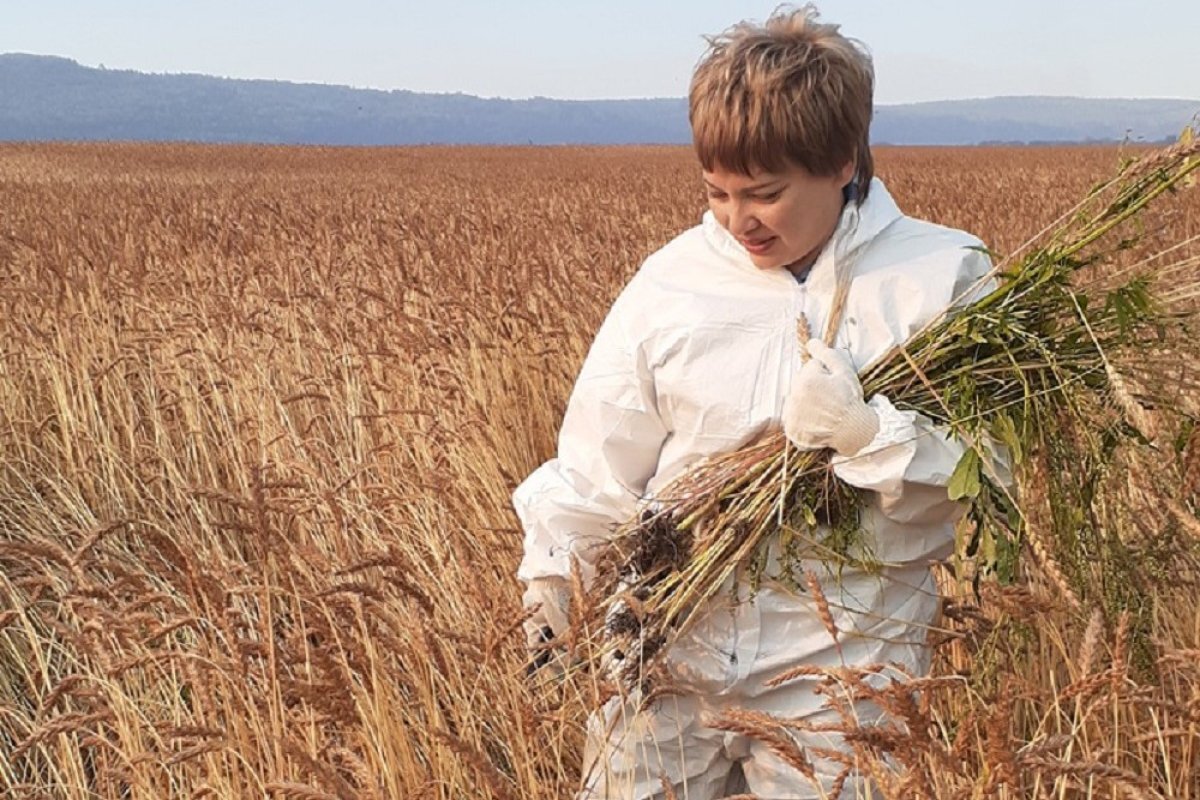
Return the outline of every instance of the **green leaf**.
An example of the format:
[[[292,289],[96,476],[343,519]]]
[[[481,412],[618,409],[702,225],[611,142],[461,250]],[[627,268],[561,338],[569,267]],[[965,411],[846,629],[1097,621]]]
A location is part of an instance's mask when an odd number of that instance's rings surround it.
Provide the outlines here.
[[[1024,453],[1021,439],[1014,421],[1008,413],[1002,412],[997,412],[992,424],[992,436],[997,442],[1006,447],[1014,463],[1019,464],[1024,462]]]
[[[1182,456],[1186,451],[1190,442],[1196,426],[1195,420],[1185,419],[1174,442],[1174,449],[1177,456]]]
[[[809,505],[805,504],[802,509],[802,511],[805,521],[810,528],[816,528],[818,524],[818,521],[814,511]]]
[[[984,526],[981,532],[978,554],[978,561],[986,567],[994,569],[997,561],[997,544],[992,526]]]
[[[948,495],[950,500],[955,501],[966,498],[971,499],[978,497],[982,487],[980,470],[981,464],[979,454],[972,448],[965,451],[957,464],[948,484]]]
[[[999,536],[995,544],[995,573],[1002,584],[1009,584],[1015,582],[1019,577],[1020,549],[1019,543],[1013,537]]]
[[[1105,299],[1105,313],[1115,316],[1119,330],[1124,334],[1129,332],[1139,323],[1149,317],[1153,309],[1153,305],[1145,278],[1139,277],[1109,292]]]

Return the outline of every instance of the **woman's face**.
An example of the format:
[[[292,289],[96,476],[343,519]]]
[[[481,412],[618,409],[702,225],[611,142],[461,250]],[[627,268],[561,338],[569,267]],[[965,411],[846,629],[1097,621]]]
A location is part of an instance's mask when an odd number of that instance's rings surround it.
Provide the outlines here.
[[[851,161],[839,173],[826,177],[816,176],[801,167],[792,165],[780,172],[755,171],[749,176],[719,168],[703,172],[710,207],[717,221],[741,243],[755,265],[761,269],[788,267],[796,271],[810,265],[835,229],[843,207],[843,187],[849,183],[855,168]]]

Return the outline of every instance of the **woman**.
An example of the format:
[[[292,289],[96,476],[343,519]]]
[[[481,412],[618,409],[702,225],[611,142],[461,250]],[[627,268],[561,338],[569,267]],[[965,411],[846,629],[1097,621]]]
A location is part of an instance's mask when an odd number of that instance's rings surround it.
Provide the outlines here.
[[[615,302],[586,359],[563,420],[558,457],[539,468],[516,490],[513,501],[525,529],[525,554],[517,576],[525,582],[531,644],[566,628],[566,580],[575,559],[589,580],[600,552],[618,525],[698,459],[737,448],[781,421],[790,440],[801,448],[831,448],[836,477],[864,491],[863,526],[884,569],[870,574],[848,570],[824,583],[839,632],[836,645],[809,596],[767,578],[752,599],[746,585],[717,598],[699,623],[665,655],[681,692],[639,711],[635,701],[615,698],[592,722],[582,798],[662,797],[664,779],[678,796],[702,800],[724,796],[735,771],[754,795],[765,798],[824,798],[839,784],[842,797],[870,796],[864,779],[816,751],[845,748],[835,731],[799,733],[816,770],[816,781],[803,777],[757,740],[707,727],[709,719],[734,707],[802,719],[816,728],[839,719],[803,679],[768,689],[769,679],[799,665],[833,666],[893,663],[918,676],[930,668],[925,636],[939,606],[929,566],[950,552],[960,507],[948,499],[946,486],[964,447],[915,413],[897,410],[883,395],[865,399],[856,372],[960,299],[991,268],[973,236],[903,216],[874,174],[867,134],[872,111],[873,69],[867,53],[807,7],[779,10],[763,24],[741,23],[715,39],[694,73],[689,99],[693,137],[710,203],[702,222],[651,255]],[[801,315],[816,333],[826,329],[839,279],[851,281],[832,347],[814,341],[803,364],[795,331]],[[854,708],[860,725],[884,719],[880,710],[862,702]]]

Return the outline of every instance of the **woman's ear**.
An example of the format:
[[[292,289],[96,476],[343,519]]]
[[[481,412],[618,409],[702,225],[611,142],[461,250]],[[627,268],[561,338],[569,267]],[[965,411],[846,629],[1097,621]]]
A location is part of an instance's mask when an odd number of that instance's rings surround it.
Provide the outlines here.
[[[840,169],[838,176],[840,183],[844,186],[849,184],[855,177],[857,165],[856,160],[851,159]]]

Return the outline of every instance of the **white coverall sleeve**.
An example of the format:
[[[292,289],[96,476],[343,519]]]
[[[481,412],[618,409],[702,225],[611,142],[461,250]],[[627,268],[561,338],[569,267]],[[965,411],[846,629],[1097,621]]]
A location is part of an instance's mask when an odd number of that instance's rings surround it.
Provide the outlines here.
[[[879,509],[884,516],[899,523],[917,525],[934,525],[954,522],[966,511],[966,505],[949,499],[947,488],[951,477],[966,448],[965,444],[919,413],[898,410],[884,395],[874,395],[867,403],[878,414],[880,425],[877,435],[863,450],[852,456],[833,456],[834,474],[849,485],[879,493]],[[994,281],[982,281],[991,268],[991,260],[983,251],[971,250],[965,252],[949,295],[951,308],[959,308],[987,294],[995,286]]]
[[[902,524],[933,525],[954,521],[966,510],[962,504],[949,499],[947,488],[952,474],[965,450],[963,443],[932,424],[931,420],[915,412],[897,410],[884,395],[876,395],[867,402],[880,419],[880,431],[863,450],[852,456],[833,456],[832,462],[835,475],[849,485],[879,493],[879,509],[887,517]]]
[[[619,297],[597,334],[570,397],[559,436],[557,456],[534,471],[514,492],[513,503],[524,530],[524,554],[517,577],[529,585],[524,597],[525,607],[544,606],[532,620],[560,632],[565,623],[565,583],[570,577],[572,559],[578,559],[585,581],[593,579],[596,561],[618,526],[632,517],[655,469],[668,432],[658,411],[654,382],[642,345],[631,340],[627,326],[625,305]]]

